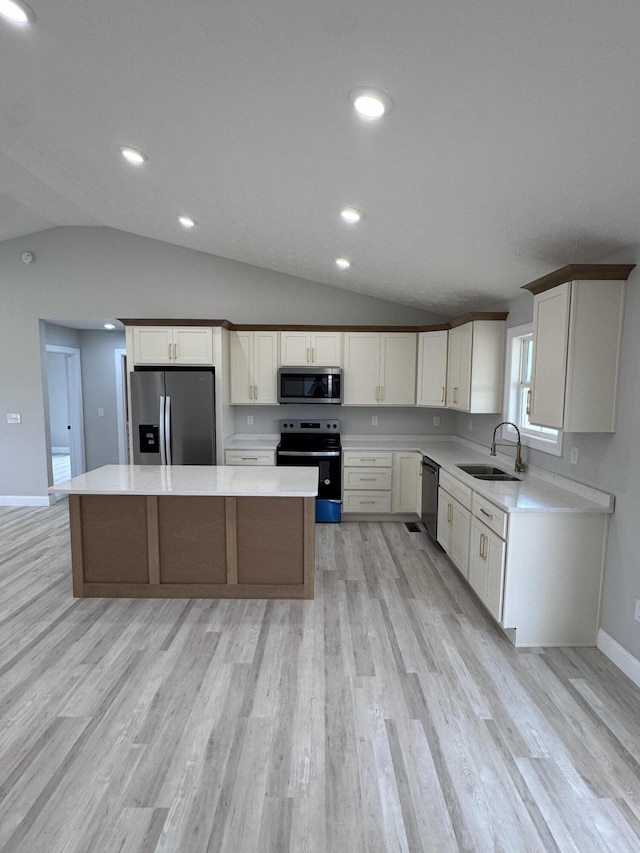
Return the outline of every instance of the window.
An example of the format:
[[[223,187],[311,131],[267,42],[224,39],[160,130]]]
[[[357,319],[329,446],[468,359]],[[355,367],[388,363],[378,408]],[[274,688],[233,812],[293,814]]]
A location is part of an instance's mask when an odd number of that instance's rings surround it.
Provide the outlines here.
[[[558,430],[532,424],[529,420],[529,408],[531,389],[531,377],[533,362],[533,345],[532,324],[507,329],[505,400],[505,420],[511,421],[519,427],[523,446],[560,456],[562,449],[562,433]],[[502,428],[502,439],[515,442],[517,438],[516,431],[509,425]]]

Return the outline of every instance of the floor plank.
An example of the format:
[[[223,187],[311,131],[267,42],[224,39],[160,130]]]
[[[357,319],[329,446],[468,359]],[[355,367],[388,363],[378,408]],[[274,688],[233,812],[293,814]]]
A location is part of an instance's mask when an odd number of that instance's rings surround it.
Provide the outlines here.
[[[0,508],[0,850],[36,853],[135,851],[139,853],[254,853],[434,853],[464,851],[554,853],[640,850],[640,691],[596,649],[515,650],[489,618],[442,552],[401,523],[351,522],[317,527],[316,599],[312,601],[221,601],[72,599],[67,503],[48,508]]]

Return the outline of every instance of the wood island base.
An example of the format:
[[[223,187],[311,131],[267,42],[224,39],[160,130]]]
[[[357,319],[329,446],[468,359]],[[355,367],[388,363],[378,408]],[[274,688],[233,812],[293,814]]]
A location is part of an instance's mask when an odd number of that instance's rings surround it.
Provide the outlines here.
[[[69,494],[73,587],[73,595],[79,597],[182,598],[253,598],[312,599],[314,595],[315,543],[315,497],[230,497],[226,496]]]

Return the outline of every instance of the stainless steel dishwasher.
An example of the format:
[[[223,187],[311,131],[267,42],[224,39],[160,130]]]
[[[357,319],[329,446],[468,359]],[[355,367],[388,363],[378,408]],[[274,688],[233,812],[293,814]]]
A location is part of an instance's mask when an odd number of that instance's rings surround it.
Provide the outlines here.
[[[423,456],[422,473],[422,502],[421,519],[426,531],[433,541],[437,543],[437,525],[438,495],[439,465],[428,457]]]

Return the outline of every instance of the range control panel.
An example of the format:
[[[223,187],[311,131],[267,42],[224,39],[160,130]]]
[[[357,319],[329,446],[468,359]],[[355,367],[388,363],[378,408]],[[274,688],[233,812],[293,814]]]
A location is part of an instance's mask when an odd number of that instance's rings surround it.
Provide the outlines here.
[[[340,421],[335,419],[327,420],[299,420],[287,419],[280,422],[281,433],[326,434],[337,434],[340,430]]]

